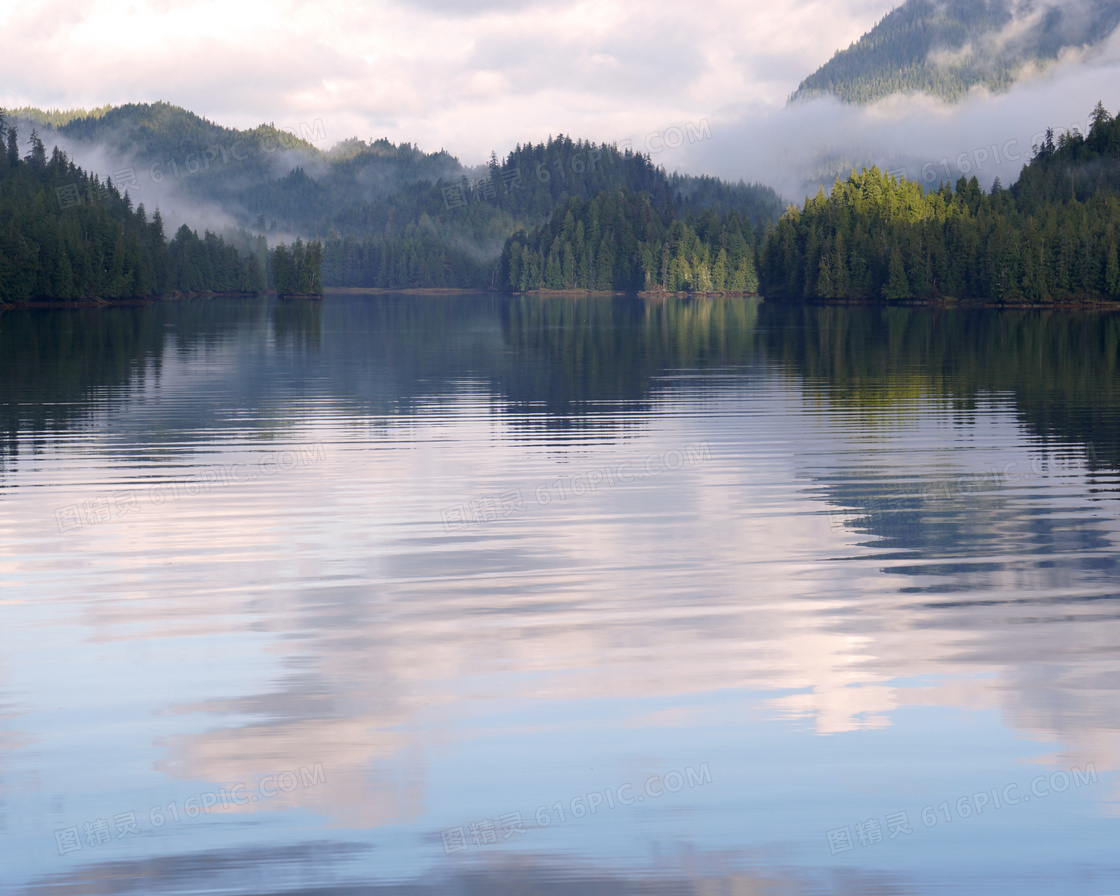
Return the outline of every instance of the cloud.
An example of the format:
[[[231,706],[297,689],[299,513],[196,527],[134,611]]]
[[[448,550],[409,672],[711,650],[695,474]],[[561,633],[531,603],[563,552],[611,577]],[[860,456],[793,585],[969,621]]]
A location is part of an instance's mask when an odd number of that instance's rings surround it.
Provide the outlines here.
[[[545,4],[545,0],[487,0],[464,3],[459,0],[403,0],[396,4],[405,9],[418,9],[458,18],[485,15],[497,11],[504,12],[522,10],[528,7],[537,7]],[[555,9],[555,4],[549,4],[550,8]]]
[[[1006,93],[996,95],[977,87],[960,103],[948,104],[927,95],[894,95],[868,107],[846,105],[827,97],[775,110],[759,106],[710,119],[711,139],[682,145],[677,151],[664,153],[666,166],[733,179],[759,180],[773,185],[789,199],[799,201],[822,185],[829,188],[836,176],[845,176],[851,168],[876,164],[933,187],[942,179],[955,180],[960,174],[975,175],[986,189],[998,175],[1005,187],[1015,180],[1048,126],[1060,132],[1076,127],[1086,132],[1091,111],[1099,100],[1112,111],[1120,110],[1120,32],[1093,48],[1065,51],[1059,62],[1043,71],[1030,71]]]
[[[786,0],[763,7],[746,7],[728,0],[687,8],[669,0],[600,2],[577,0],[551,4],[494,0],[462,4],[448,0],[384,1],[358,6],[338,0],[310,3],[293,0],[248,0],[234,6],[211,0],[47,0],[0,11],[6,51],[0,59],[0,105],[66,107],[167,100],[229,126],[250,127],[264,120],[324,120],[331,134],[414,142],[427,150],[445,148],[469,163],[483,160],[489,152],[561,132],[596,140],[630,139],[748,103],[779,107],[802,77],[868,28],[891,4],[891,0],[858,0],[838,5],[816,0]]]
[[[785,102],[800,80],[873,26],[893,6],[892,0],[855,0],[842,4],[797,0],[747,8],[727,0],[687,9],[666,0],[601,3],[573,0],[552,4],[499,0],[453,5],[450,0],[387,0],[357,7],[335,0],[312,4],[295,0],[249,0],[232,8],[212,0],[49,0],[0,12],[0,27],[9,38],[0,65],[0,105],[82,106],[165,99],[229,126],[322,120],[332,142],[351,136],[411,142],[428,151],[446,149],[469,165],[523,143],[562,133],[595,140],[627,142],[667,167],[773,184],[793,199],[857,165],[876,163],[931,183],[935,174],[955,176],[961,160],[985,183],[1014,180],[1036,137],[1048,124],[1063,129],[1084,119],[1097,100],[1120,109],[1117,42],[1068,52],[1047,72],[1033,72],[1008,94],[993,96],[980,90],[953,107],[925,97],[892,97],[868,108],[846,107],[824,99],[786,110]],[[1099,10],[1089,2],[1063,5],[1063,28],[1079,28]],[[1050,3],[1021,4],[1016,22],[1035,22]],[[670,149],[662,138],[674,133],[703,136]]]

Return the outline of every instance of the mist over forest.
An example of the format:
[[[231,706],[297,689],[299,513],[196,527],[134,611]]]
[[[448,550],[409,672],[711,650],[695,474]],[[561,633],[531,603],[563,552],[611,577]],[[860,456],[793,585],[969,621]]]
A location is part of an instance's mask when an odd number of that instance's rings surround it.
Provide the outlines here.
[[[1042,0],[987,0],[980,2],[908,0],[803,81],[782,109],[752,107],[711,123],[716,139],[682,147],[682,165],[724,177],[744,169],[794,201],[814,194],[820,185],[830,190],[836,178],[875,165],[936,189],[941,181],[974,176],[988,189],[998,176],[1004,186],[1014,183],[1049,129],[1087,133],[1091,124],[1088,113],[1101,100],[1109,108],[1120,107],[1120,1],[1104,0],[1053,3]]]

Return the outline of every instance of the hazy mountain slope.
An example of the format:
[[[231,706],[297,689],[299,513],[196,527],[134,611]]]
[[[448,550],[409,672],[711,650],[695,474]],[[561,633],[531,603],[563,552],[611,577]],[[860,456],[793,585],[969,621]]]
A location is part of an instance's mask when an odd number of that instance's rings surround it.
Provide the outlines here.
[[[18,111],[23,134],[34,124],[48,145],[58,139],[88,167],[111,176],[115,187],[150,208],[178,209],[178,218],[224,232],[241,226],[275,239],[322,238],[327,242],[322,268],[328,285],[405,287],[487,285],[504,241],[516,231],[540,225],[571,198],[590,199],[602,192],[622,189],[649,194],[659,208],[675,208],[675,213],[736,212],[755,226],[776,219],[784,205],[774,191],[760,185],[730,184],[710,178],[669,175],[644,155],[561,135],[541,144],[519,145],[501,159],[494,153],[488,164],[468,168],[446,152],[426,153],[409,144],[347,139],[326,147],[341,135],[327,135],[321,121],[280,129],[266,124],[252,130],[225,128],[168,103],[99,108],[89,113]]]
[[[974,86],[983,85],[994,90],[1006,90],[1026,66],[1048,64],[1066,48],[1082,48],[1102,41],[1120,25],[1120,0],[1076,0],[1059,4],[1050,0],[907,0],[850,47],[837,52],[831,60],[803,81],[790,101],[830,94],[850,103],[868,104],[896,92],[925,92],[954,102]]]
[[[264,123],[250,130],[223,127],[182,108],[161,102],[98,109],[87,115],[24,109],[12,113],[27,133],[36,124],[46,142],[61,141],[77,155],[87,155],[109,175],[119,170],[116,185],[131,192],[135,201],[158,201],[171,195],[189,204],[217,203],[240,224],[254,224],[261,216],[278,220],[293,231],[313,230],[327,209],[385,196],[413,183],[460,175],[465,169],[447,152],[424,153],[408,144],[395,146],[383,140],[368,144],[355,140],[343,141],[327,152],[328,136],[320,120],[283,128]],[[306,172],[316,183],[310,195],[301,176],[290,177],[296,171]],[[298,206],[303,215],[291,215]]]

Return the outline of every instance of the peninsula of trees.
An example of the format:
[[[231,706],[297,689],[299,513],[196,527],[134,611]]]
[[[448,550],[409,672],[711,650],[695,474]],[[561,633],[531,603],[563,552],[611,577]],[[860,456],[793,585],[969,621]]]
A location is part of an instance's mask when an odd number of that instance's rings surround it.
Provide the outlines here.
[[[799,209],[792,206],[768,235],[760,259],[760,289],[769,298],[802,300],[831,298],[873,300],[965,298],[1012,302],[1120,300],[1120,124],[1098,103],[1089,134],[1065,133],[1055,141],[1052,130],[1011,189],[1003,189],[997,180],[990,192],[982,191],[975,177],[925,194],[919,184],[890,176],[874,168],[836,183],[830,196],[821,191]]]
[[[305,245],[300,238],[290,247],[281,244],[270,253],[270,267],[272,278],[278,297],[320,297],[324,294],[321,273],[322,244],[317,240]]]

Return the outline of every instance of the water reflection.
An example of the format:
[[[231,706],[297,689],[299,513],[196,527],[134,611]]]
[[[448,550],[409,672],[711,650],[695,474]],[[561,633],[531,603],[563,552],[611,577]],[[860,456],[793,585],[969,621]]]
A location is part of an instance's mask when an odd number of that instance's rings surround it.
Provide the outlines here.
[[[0,360],[10,463],[0,479],[1,558],[0,765],[9,817],[25,818],[0,881],[34,892],[347,892],[355,886],[451,892],[552,887],[556,892],[1002,892],[1044,892],[1047,877],[1082,869],[1076,893],[1119,880],[1113,851],[1120,739],[1118,691],[1116,318],[1100,315],[774,307],[757,301],[334,296],[321,303],[184,302],[82,315],[19,312],[0,316]],[[921,808],[1028,781],[1039,771],[1092,767],[1098,781],[962,825],[921,828]],[[711,784],[554,822],[573,799],[705,765]],[[915,833],[832,855],[825,832],[907,810]],[[237,783],[260,797],[158,827],[152,819]],[[90,846],[85,824],[136,812],[139,831]],[[319,765],[324,779],[265,795],[256,782]],[[90,519],[98,494],[134,493],[138,510]],[[238,467],[250,475],[189,489],[203,471]],[[81,507],[78,527],[60,532],[55,508]],[[61,854],[54,837],[73,826],[84,846]],[[506,838],[492,824],[517,813],[525,829]],[[466,848],[448,853],[444,833],[459,828]]]
[[[539,413],[543,421],[623,425],[651,411],[651,399],[674,371],[735,371],[778,364],[803,381],[806,396],[847,412],[871,431],[920,408],[923,396],[941,397],[967,419],[985,396],[1011,396],[1021,421],[1046,444],[1075,445],[1093,470],[1120,468],[1120,437],[1116,420],[1120,382],[1120,316],[1102,312],[887,309],[771,305],[754,300],[697,299],[645,302],[633,297],[535,299],[461,295],[424,297],[383,295],[319,303],[255,300],[157,303],[146,307],[88,311],[10,311],[0,315],[0,374],[5,385],[1,428],[10,447],[21,430],[31,438],[66,426],[72,414],[89,413],[87,403],[122,387],[160,377],[166,350],[196,362],[225,350],[236,364],[265,364],[267,376],[241,377],[232,385],[245,400],[291,399],[293,393],[363,402],[366,413],[414,412],[416,398],[439,398],[463,383],[485,384],[518,419]]]
[[[978,402],[989,396],[1010,397],[1019,418],[1044,446],[1053,443],[1082,450],[1091,469],[1120,469],[1120,426],[1117,421],[1120,393],[1120,315],[1114,312],[1049,310],[995,311],[987,309],[852,308],[763,304],[760,317],[768,357],[790,367],[804,382],[808,393],[854,413],[879,408],[897,414],[914,407],[923,396],[943,397],[967,421],[975,419]]]
[[[729,870],[725,866],[737,864],[726,856],[690,852],[683,856],[667,856],[644,874],[630,875],[580,862],[559,862],[547,856],[517,856],[460,870],[429,874],[413,881],[324,881],[323,875],[308,872],[310,868],[335,867],[362,853],[347,844],[327,841],[293,849],[228,850],[98,867],[92,873],[65,875],[33,891],[48,896],[125,896],[154,892],[173,894],[228,892],[255,885],[262,892],[280,892],[314,896],[472,896],[483,893],[504,896],[563,893],[572,896],[725,896],[779,896],[811,892],[827,892],[840,896],[901,896],[909,890],[886,875],[850,872],[815,881],[806,880],[791,869],[776,868],[752,872]]]

